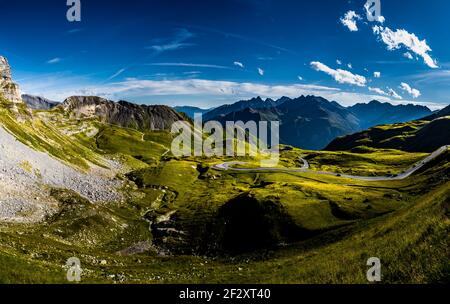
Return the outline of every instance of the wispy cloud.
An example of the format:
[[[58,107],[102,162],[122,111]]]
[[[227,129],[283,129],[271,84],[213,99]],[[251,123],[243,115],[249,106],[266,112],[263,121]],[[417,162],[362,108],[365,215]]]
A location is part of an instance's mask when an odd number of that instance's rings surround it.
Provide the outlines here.
[[[166,39],[165,43],[160,44],[156,44],[146,47],[146,49],[154,50],[155,51],[161,53],[167,51],[171,51],[191,46],[192,46],[196,45],[192,43],[184,42],[194,37],[195,35],[189,31],[185,29],[178,29],[174,37],[170,39]]]
[[[264,76],[265,72],[262,68],[258,68],[257,70],[259,75],[262,76]]]
[[[243,41],[252,43],[279,51],[293,55],[299,55],[296,51],[277,45],[249,37],[244,36],[239,34],[228,32],[223,31],[209,27],[206,27],[190,25],[191,26],[186,26],[186,27],[210,33],[217,34],[224,36],[226,38],[230,38],[237,39]]]
[[[233,63],[236,67],[237,66],[241,68],[244,68],[245,67],[243,63],[238,61],[236,61]]]
[[[376,78],[380,78],[381,76],[381,72],[377,72],[377,71],[373,73],[374,77]]]
[[[127,69],[123,68],[119,70],[108,78],[108,81],[113,79],[117,77],[126,71],[126,70]]]
[[[396,91],[391,88],[388,89],[388,94],[392,97],[396,99],[401,99],[399,100],[403,99]]]
[[[448,84],[450,81],[450,70],[445,69],[441,69],[439,70],[432,70],[421,73],[414,75],[411,76],[411,79],[414,79],[415,83],[418,84],[430,86],[431,85],[444,85],[448,86]]]
[[[81,28],[73,28],[75,29],[68,30],[66,33],[70,35],[71,34],[73,34],[78,33],[83,31],[83,29]]]
[[[53,58],[47,61],[46,63],[49,64],[54,64],[58,63],[62,61],[62,59],[58,57],[54,57],[56,58]]]
[[[173,62],[175,63],[166,62],[168,63],[149,63],[145,65],[154,66],[158,66],[177,67],[192,67],[203,68],[222,69],[232,69],[229,67],[220,65],[210,64],[189,63],[179,63]]]
[[[360,86],[362,87],[366,85],[367,81],[365,77],[360,75],[354,74],[348,71],[340,69],[333,69],[324,64],[320,62],[315,61],[310,63],[311,67],[317,71],[325,73],[333,77],[335,81],[341,84],[348,84]]]
[[[382,95],[383,96],[389,96],[389,94],[381,89],[382,88],[378,88],[368,87],[368,90],[371,92]]]

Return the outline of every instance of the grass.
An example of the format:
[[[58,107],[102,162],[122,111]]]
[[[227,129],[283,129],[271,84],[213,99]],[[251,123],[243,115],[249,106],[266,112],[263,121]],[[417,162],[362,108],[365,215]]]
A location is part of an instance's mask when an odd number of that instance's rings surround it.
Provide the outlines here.
[[[317,171],[333,172],[345,174],[365,176],[381,176],[398,174],[428,156],[428,153],[410,153],[397,150],[380,149],[367,153],[333,152],[308,152],[305,157],[311,165],[311,169]]]

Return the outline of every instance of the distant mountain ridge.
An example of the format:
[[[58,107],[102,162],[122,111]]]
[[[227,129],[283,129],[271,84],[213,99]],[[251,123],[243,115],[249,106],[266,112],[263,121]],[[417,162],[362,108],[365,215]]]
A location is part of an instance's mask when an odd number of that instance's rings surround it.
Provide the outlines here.
[[[259,96],[248,100],[242,100],[237,102],[233,104],[224,105],[207,112],[203,117],[205,121],[216,119],[224,116],[231,113],[240,111],[248,108],[257,109],[263,109],[272,108],[282,104],[285,101],[290,99],[286,97],[283,97],[275,101],[271,99],[263,99]]]
[[[408,105],[395,106],[388,103],[373,101],[367,104],[360,104],[350,107],[344,107],[334,101],[329,101],[324,98],[315,96],[303,96],[293,99],[285,97],[275,101],[271,99],[264,100],[259,97],[214,109],[204,116],[204,120],[216,120],[221,122],[241,120],[245,122],[250,120],[261,121],[280,121],[280,142],[286,144],[308,149],[322,149],[337,137],[354,133],[376,125],[397,122],[403,122],[421,118],[432,113],[428,108],[422,106]]]
[[[277,106],[273,107],[256,109],[252,108],[247,108],[237,112],[233,112],[213,119],[223,123],[230,120],[235,121],[241,120],[245,122],[252,120],[257,121],[280,121],[280,143],[299,147],[307,149],[320,149],[324,147],[333,139],[344,134],[350,134],[355,132],[359,129],[358,119],[349,111],[345,108],[334,102],[330,102],[323,98],[314,96],[302,96],[295,99],[286,98],[274,102]]]
[[[122,127],[153,131],[154,130],[170,130],[173,123],[182,120],[186,120],[183,116],[167,106],[156,105],[152,106],[143,105],[139,105],[125,101],[116,102],[99,97],[93,96],[73,96],[66,99],[60,106],[71,115],[77,117],[89,117],[96,116],[103,122],[117,125]]]
[[[366,104],[364,103],[357,104],[348,108],[360,121],[360,129],[366,129],[378,125],[389,124],[414,120],[431,114],[432,112],[430,109],[424,106],[408,104],[409,105],[397,105],[395,106],[389,103],[384,103],[374,100]]]
[[[53,101],[47,99],[42,97],[25,94],[23,94],[22,97],[23,102],[30,108],[36,110],[48,110],[53,108],[60,104],[59,102]]]

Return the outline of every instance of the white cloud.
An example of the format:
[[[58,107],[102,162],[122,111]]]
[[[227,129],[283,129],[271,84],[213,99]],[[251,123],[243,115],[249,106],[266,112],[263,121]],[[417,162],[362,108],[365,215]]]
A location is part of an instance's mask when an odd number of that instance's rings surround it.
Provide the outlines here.
[[[240,62],[236,61],[233,63],[235,66],[241,67],[239,68],[244,68],[244,64]]]
[[[51,59],[46,62],[49,64],[55,64],[61,62],[62,59],[58,57]]]
[[[401,99],[399,100],[403,99],[396,91],[390,88],[389,88],[388,92],[389,96],[390,96],[396,99]]]
[[[262,76],[264,76],[265,72],[263,69],[259,68],[256,70],[258,70],[258,74]]]
[[[414,59],[413,55],[409,52],[406,52],[402,55],[406,58],[412,60]]]
[[[340,60],[336,60],[336,62],[338,65],[342,65],[342,61]]]
[[[402,55],[406,58],[412,60],[414,59],[413,55],[409,52],[406,52]]]
[[[379,88],[374,88],[370,87],[368,88],[370,92],[372,92],[385,96],[391,96],[388,93]]]
[[[303,81],[304,80],[302,76],[298,76],[298,80]]]
[[[320,62],[311,62],[310,64],[312,68],[316,70],[317,71],[323,72],[333,77],[338,83],[355,85],[363,87],[366,85],[367,81],[365,77],[363,76],[354,74],[348,71],[347,71],[340,69],[335,70],[331,68]]]
[[[354,11],[348,11],[343,18],[340,19],[341,23],[345,26],[352,32],[358,31],[357,20],[361,20],[362,18]]]
[[[423,58],[425,64],[431,68],[438,68],[437,61],[430,56],[429,52],[433,51],[427,44],[426,40],[420,40],[414,33],[410,33],[402,29],[398,29],[394,31],[387,27],[378,26],[374,26],[373,29],[374,34],[378,35],[380,39],[384,42],[389,50],[395,50],[399,49],[403,46],[407,48],[410,51]]]
[[[349,69],[353,69],[353,67],[351,63],[348,63],[347,66]]]
[[[381,72],[374,72],[374,77],[376,78],[380,78],[381,76]]]
[[[421,96],[421,92],[419,90],[412,88],[409,84],[402,82],[400,86],[401,89],[409,94],[414,98],[417,98]]]

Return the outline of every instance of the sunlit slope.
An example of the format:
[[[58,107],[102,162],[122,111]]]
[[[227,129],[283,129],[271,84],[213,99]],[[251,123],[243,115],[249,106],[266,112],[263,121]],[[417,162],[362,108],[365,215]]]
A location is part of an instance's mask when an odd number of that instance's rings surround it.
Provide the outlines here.
[[[45,152],[65,162],[81,169],[89,169],[89,163],[101,166],[106,166],[105,161],[96,153],[72,137],[69,132],[65,132],[59,128],[44,116],[37,115],[33,115],[31,111],[22,104],[14,105],[4,100],[1,100],[0,111],[0,125],[16,137],[21,142],[39,151]],[[80,124],[79,128],[83,128]]]
[[[390,125],[379,126],[359,133],[335,139],[325,150],[332,151],[345,151],[367,147],[373,148],[390,149],[395,149],[412,152],[431,152],[436,150],[440,147],[450,144],[450,117],[444,116],[435,119],[431,121],[419,121]]]

